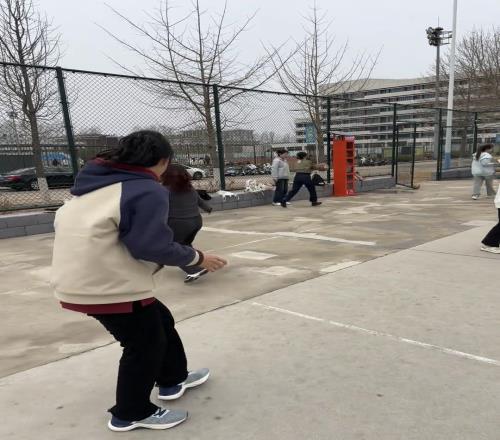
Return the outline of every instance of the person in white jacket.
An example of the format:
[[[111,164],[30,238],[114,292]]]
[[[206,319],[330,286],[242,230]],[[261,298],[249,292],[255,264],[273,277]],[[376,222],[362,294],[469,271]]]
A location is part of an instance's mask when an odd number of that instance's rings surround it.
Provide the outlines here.
[[[482,241],[481,251],[484,251],[497,254],[500,254],[500,186],[495,198],[495,205],[498,211],[499,222],[491,229]]]
[[[483,181],[485,182],[487,196],[492,196],[496,193],[493,187],[493,182],[498,162],[493,160],[491,153],[493,146],[492,144],[486,144],[481,146],[473,156],[471,168],[474,183],[473,190],[472,199],[476,200],[479,198]]]

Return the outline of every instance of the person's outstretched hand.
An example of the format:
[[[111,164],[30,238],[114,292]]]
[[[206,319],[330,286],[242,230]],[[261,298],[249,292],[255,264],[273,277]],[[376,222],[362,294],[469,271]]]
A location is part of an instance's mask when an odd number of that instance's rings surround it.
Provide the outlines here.
[[[227,261],[222,258],[215,255],[205,254],[204,257],[203,261],[199,266],[209,271],[210,272],[214,272],[221,269],[225,266],[227,265]]]

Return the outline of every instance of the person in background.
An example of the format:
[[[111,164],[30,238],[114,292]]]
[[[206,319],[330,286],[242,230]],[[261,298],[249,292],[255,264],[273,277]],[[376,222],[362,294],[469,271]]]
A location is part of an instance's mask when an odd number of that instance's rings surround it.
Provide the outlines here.
[[[201,229],[203,224],[200,208],[209,214],[213,211],[210,205],[201,198],[198,193],[193,187],[191,182],[192,178],[183,166],[175,164],[171,164],[161,178],[162,184],[168,189],[169,197],[169,211],[168,224],[174,235],[173,240],[183,245],[192,247],[194,241],[197,234]],[[196,280],[201,276],[207,273],[207,271],[198,266],[182,266],[181,268],[187,275],[185,279],[185,283],[189,283]]]
[[[482,242],[481,250],[484,251],[496,254],[500,254],[500,188],[499,186],[494,202],[497,209],[498,213],[499,222],[492,228],[484,238]]]
[[[473,176],[473,190],[472,199],[477,200],[480,196],[482,184],[484,181],[486,188],[487,196],[493,196],[495,193],[493,186],[493,182],[496,170],[496,166],[498,165],[498,161],[494,161],[491,153],[493,149],[493,144],[485,144],[478,148],[477,152],[473,155],[473,159],[471,167],[471,171]]]
[[[287,161],[288,153],[287,149],[277,149],[277,155],[273,161],[272,166],[271,175],[275,182],[276,187],[273,199],[273,206],[280,206],[283,199],[286,195],[288,191],[288,183],[290,176],[290,171],[289,166]]]
[[[88,163],[79,174],[71,191],[73,196],[56,214],[52,269],[52,282],[56,297],[65,309],[87,314],[97,320],[123,347],[118,373],[115,405],[109,411],[113,414],[107,426],[113,431],[127,431],[137,428],[164,429],[174,427],[187,419],[187,411],[162,409],[149,400],[155,383],[159,388],[158,400],[172,400],[181,397],[186,389],[200,385],[208,379],[210,370],[204,369],[188,372],[186,357],[181,339],[176,330],[174,318],[168,308],[153,295],[153,275],[163,266],[194,266],[215,272],[227,264],[223,259],[174,242],[172,232],[167,223],[169,208],[168,192],[159,184],[159,177],[166,171],[173,153],[170,144],[160,133],[152,131],[138,131],[122,138],[117,148],[101,153],[95,160]]]
[[[313,207],[321,205],[321,202],[318,202],[315,186],[311,178],[311,173],[314,168],[313,164],[306,152],[300,152],[296,154],[298,160],[295,169],[296,173],[294,178],[292,190],[286,194],[281,202],[281,207],[287,208],[287,204],[299,191],[304,185],[309,192],[310,197],[309,199]]]

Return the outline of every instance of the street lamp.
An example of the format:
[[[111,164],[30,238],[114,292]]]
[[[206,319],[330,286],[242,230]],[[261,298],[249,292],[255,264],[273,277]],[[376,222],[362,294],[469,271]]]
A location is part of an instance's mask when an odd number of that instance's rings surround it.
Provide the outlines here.
[[[440,136],[439,129],[439,114],[437,110],[440,105],[440,46],[448,44],[451,37],[451,32],[445,30],[441,27],[428,27],[426,31],[429,45],[436,47],[436,63],[435,86],[435,108],[436,106],[435,115],[434,138],[434,154],[436,154]]]
[[[452,36],[450,54],[450,59],[448,93],[447,116],[445,150],[445,155],[444,168],[448,170],[451,166],[451,154],[452,132],[453,113],[454,103],[454,89],[455,67],[455,53],[457,34],[457,6],[458,0],[453,0],[453,13]]]

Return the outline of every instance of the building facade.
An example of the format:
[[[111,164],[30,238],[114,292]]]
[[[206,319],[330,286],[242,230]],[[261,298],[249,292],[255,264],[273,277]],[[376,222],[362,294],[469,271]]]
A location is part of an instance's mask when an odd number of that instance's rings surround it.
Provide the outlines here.
[[[438,111],[432,108],[436,106],[434,76],[414,79],[380,79],[360,80],[349,82],[340,87],[333,85],[326,88],[323,93],[331,98],[331,128],[333,133],[349,134],[355,137],[358,154],[389,157],[392,150],[394,126],[394,104],[397,104],[396,121],[399,145],[403,147],[413,146],[414,135],[416,148],[419,154],[429,157],[436,153],[435,128],[438,124]],[[468,154],[472,148],[474,136],[474,112],[453,111],[452,150],[455,155]],[[500,123],[497,115],[490,114],[487,118],[478,117],[478,143],[496,142],[496,134],[500,132]],[[311,137],[311,123],[306,119],[296,120],[296,141],[308,144],[315,141]],[[447,83],[441,85],[439,107],[446,108]],[[442,121],[443,139],[446,126],[446,109],[442,113]],[[326,131],[326,104],[324,100],[322,114]],[[460,104],[460,97],[456,93],[455,103]],[[461,86],[459,79],[456,88]]]

